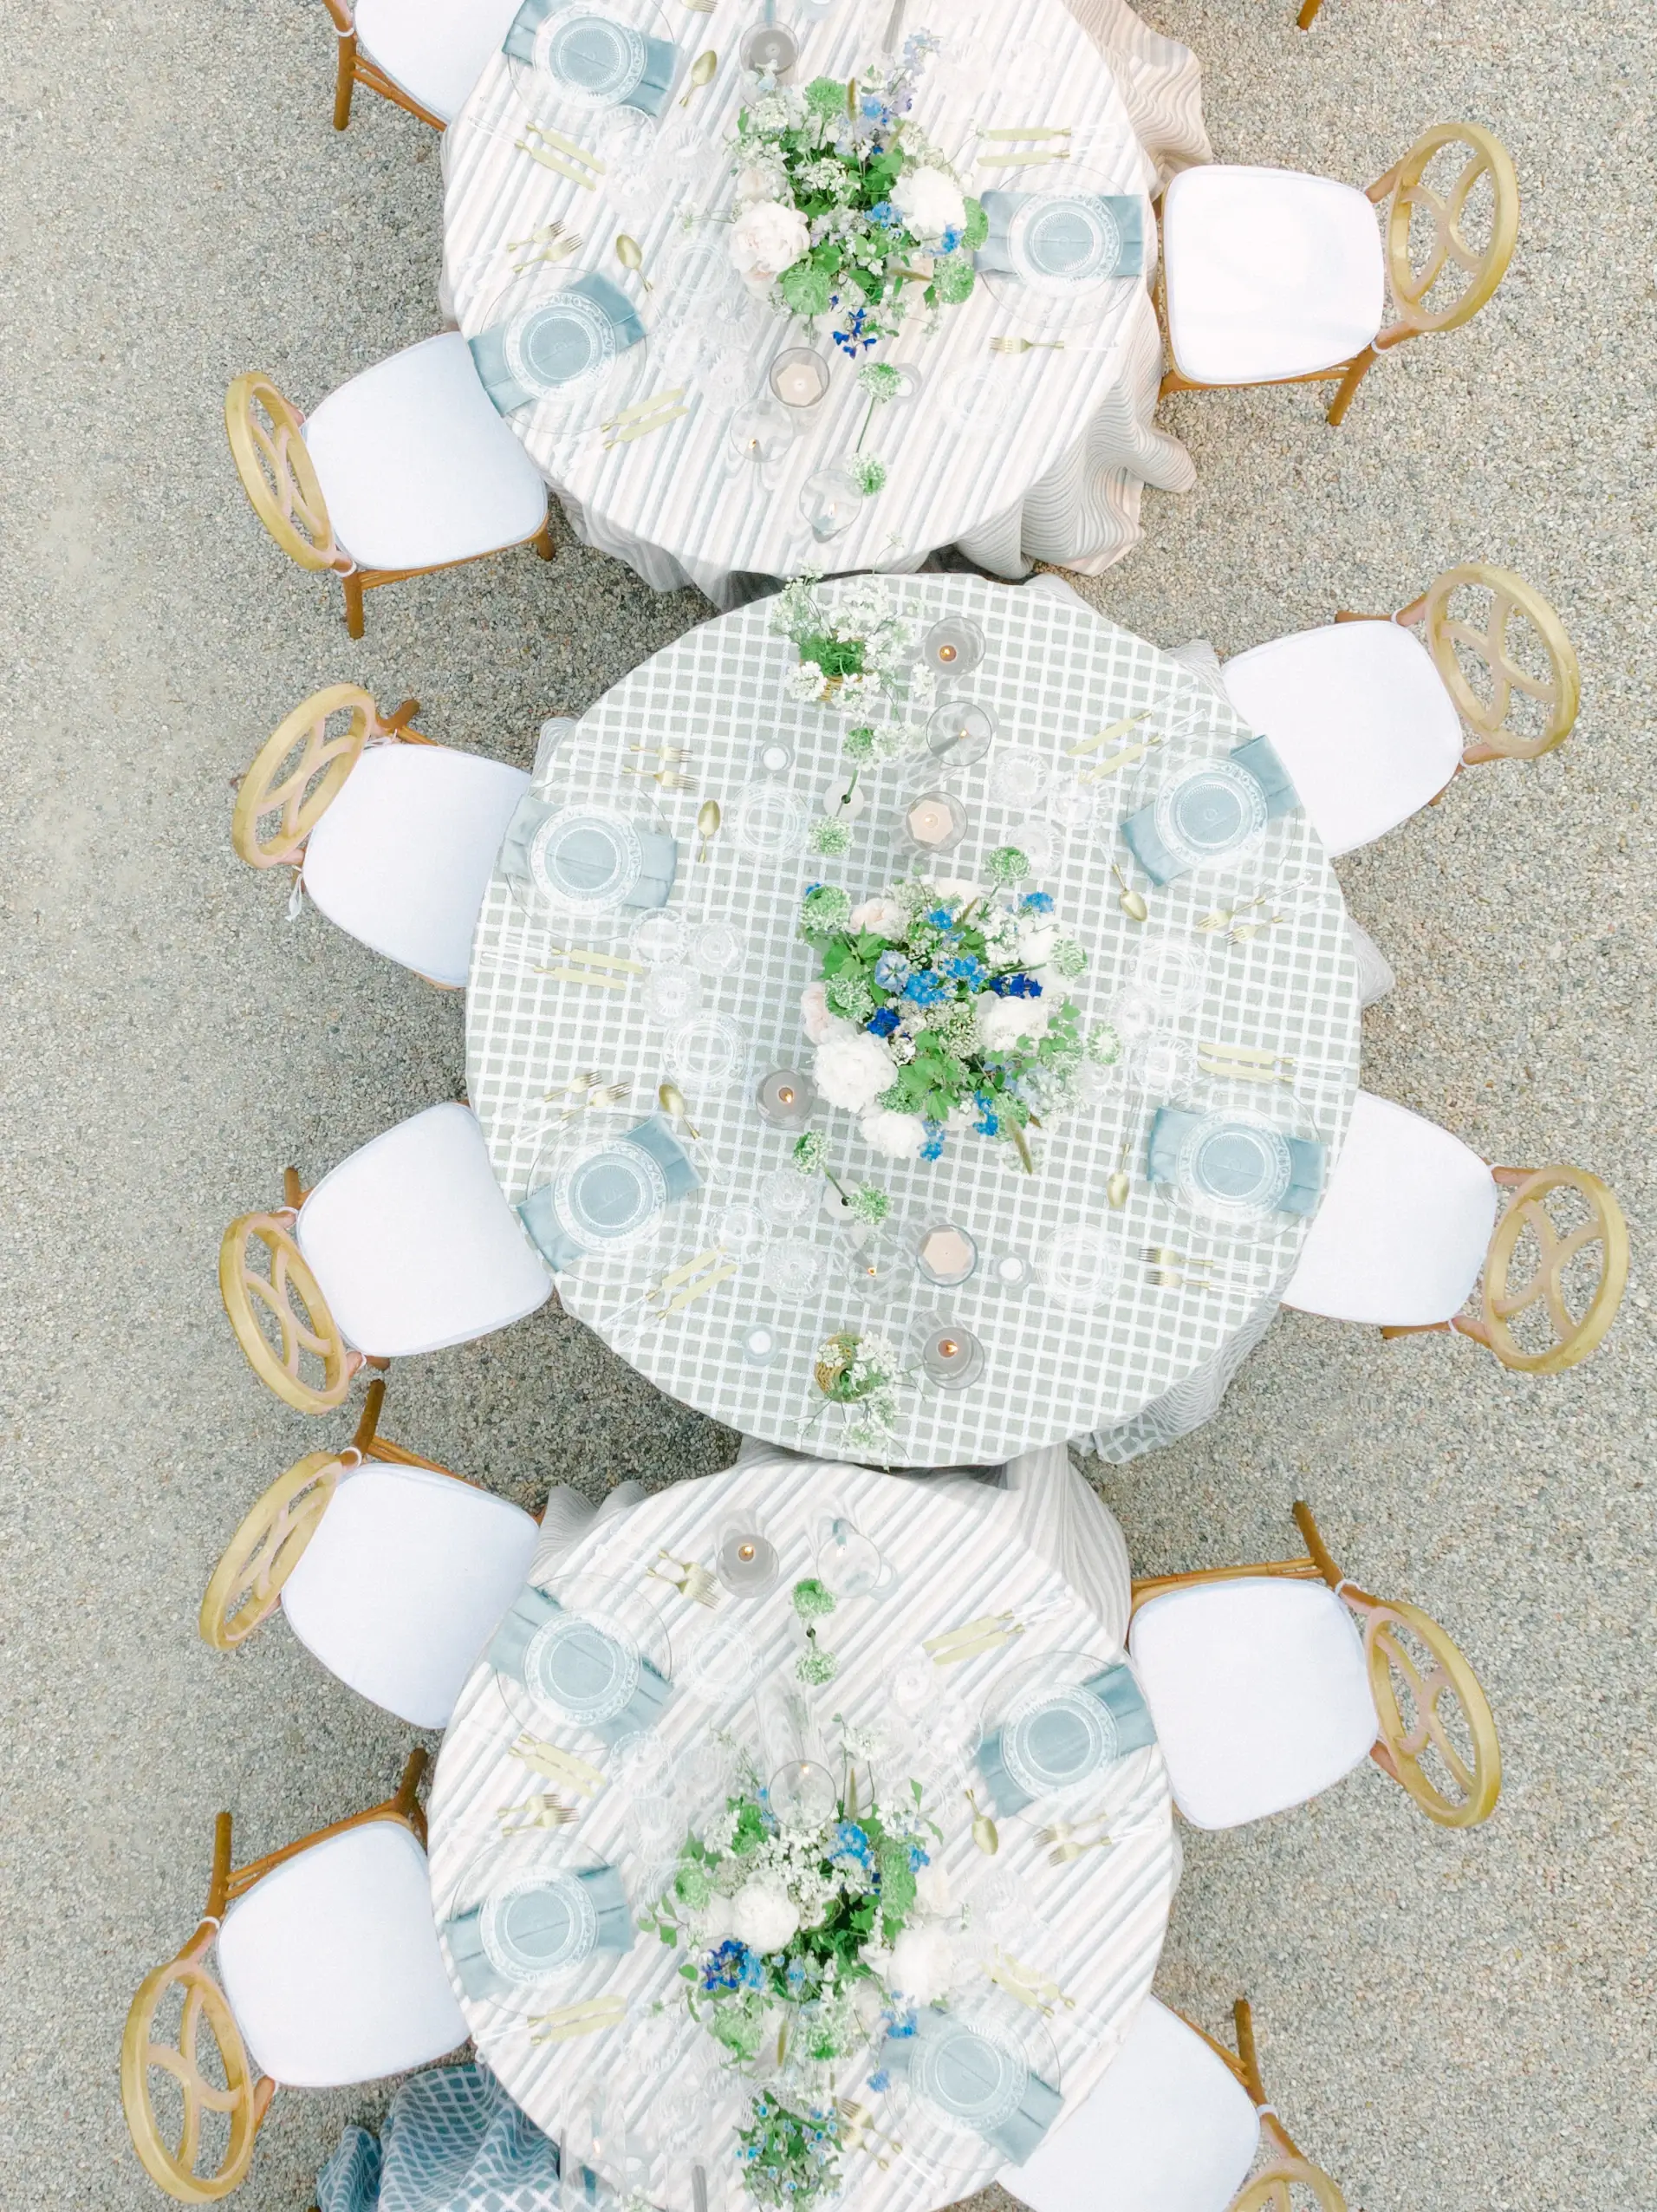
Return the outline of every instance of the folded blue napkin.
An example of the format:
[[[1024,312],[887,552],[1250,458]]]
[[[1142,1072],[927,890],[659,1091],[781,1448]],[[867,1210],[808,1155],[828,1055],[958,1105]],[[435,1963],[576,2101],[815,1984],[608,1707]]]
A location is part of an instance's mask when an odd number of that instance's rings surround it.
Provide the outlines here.
[[[1268,822],[1294,810],[1301,804],[1291,778],[1266,737],[1257,737],[1233,749],[1227,757],[1229,765],[1244,772],[1257,784],[1264,801]],[[1155,884],[1166,884],[1196,864],[1170,851],[1156,828],[1156,803],[1153,800],[1122,823],[1121,831],[1140,864]],[[1205,860],[1221,856],[1218,853],[1205,856]]]
[[[986,2091],[993,2079],[997,2064],[993,2046],[946,2011],[925,2006],[916,2014],[913,2033],[890,2033],[880,2048],[880,2062],[891,2074],[908,2075],[916,2050],[925,2044],[950,2039],[952,2068],[959,2071],[965,2098],[970,2098],[975,2045],[984,2050],[984,2081]],[[977,2131],[1011,2164],[1021,2164],[1035,2152],[1062,2107],[1061,2094],[1037,2074],[1030,2073],[1019,2105],[1004,2119],[992,2125],[977,2127]]]
[[[677,840],[670,834],[646,830],[636,823],[630,824],[641,849],[641,875],[619,903],[630,908],[650,909],[664,906],[670,896],[677,869]],[[497,861],[503,873],[534,888],[529,856],[535,836],[549,816],[566,810],[569,802],[551,805],[526,793],[519,801],[509,822]],[[614,851],[607,840],[594,833],[591,881],[596,884],[608,879],[614,869]],[[577,833],[560,845],[561,865],[572,874],[580,871],[583,861],[582,837]]]
[[[1132,1671],[1120,1662],[1080,1684],[1106,1711],[1114,1729],[1116,1759],[1155,1741],[1155,1732],[1149,1711]],[[995,1811],[1005,1818],[1025,1808],[1032,1800],[1013,1778],[1002,1759],[1000,1731],[987,1735],[978,1748],[977,1761]]]
[[[516,1209],[523,1226],[550,1267],[556,1271],[575,1265],[595,1247],[573,1235],[560,1220],[553,1203],[553,1186],[549,1182],[534,1190]],[[649,1155],[662,1169],[666,1181],[669,1204],[700,1188],[702,1180],[662,1116],[648,1116],[616,1140],[617,1143],[633,1143]]]
[[[1291,1181],[1273,1210],[1309,1218],[1316,1212],[1323,1192],[1328,1149],[1321,1141],[1290,1136],[1280,1132],[1290,1155]],[[1190,1130],[1210,1116],[1195,1111],[1164,1106],[1154,1115],[1147,1139],[1147,1176],[1153,1183],[1167,1185],[1177,1182],[1179,1154]]]
[[[584,6],[580,0],[523,0],[503,43],[503,50],[509,57],[534,63],[536,34],[550,15],[562,10],[570,15],[573,31],[585,16],[608,22],[601,6]],[[647,36],[644,38],[645,57],[643,74],[633,89],[625,94],[617,104],[632,106],[652,116],[660,116],[666,104],[678,62],[678,49],[674,42]]]
[[[488,1645],[485,1656],[491,1667],[518,1680],[534,1693],[534,1686],[527,1682],[524,1668],[527,1649],[540,1630],[564,1611],[554,1597],[532,1584],[523,1586]],[[580,1723],[608,1744],[633,1734],[653,1728],[673,1695],[673,1684],[642,1656],[638,1683],[626,1708],[608,1721]],[[607,1632],[595,1622],[584,1623],[595,1644],[614,1648]]]
[[[1041,219],[1051,257],[1055,246],[1082,257],[1090,250],[1095,232],[1086,215],[1089,214],[1108,235],[1114,228],[1116,252],[1109,263],[1089,268],[1079,281],[1092,282],[1101,276],[1127,276],[1144,273],[1144,200],[1138,195],[1072,194],[1075,210],[1067,218],[1074,237],[1064,234],[1066,198],[992,190],[979,196],[989,224],[986,237],[975,254],[979,270],[1025,276],[1030,272],[1013,257],[1009,234],[1015,218],[1026,205],[1035,200],[1051,211]],[[1048,273],[1062,276],[1062,264]]]
[[[489,1957],[481,1939],[482,1905],[445,1922],[442,1930],[462,1987],[469,1996],[480,2000],[507,1996],[523,1985],[501,1974]],[[634,1929],[621,1880],[613,1867],[579,1870],[575,1877],[588,1891],[596,1916],[595,1950],[621,1954],[633,1948]],[[541,1892],[527,1891],[514,1899],[510,1907],[514,1934],[520,1938],[539,1935],[556,1936],[567,1925],[568,1908],[552,1888]]]
[[[615,353],[620,354],[642,341],[646,334],[641,320],[625,292],[604,276],[595,271],[576,279],[517,313],[511,319],[491,326],[468,342],[477,371],[491,400],[503,415],[540,400],[544,393],[521,381],[508,365],[507,333],[516,324],[531,318],[551,318],[561,330],[561,339],[549,348],[549,374],[556,382],[566,375],[573,378],[586,365],[591,334],[571,323],[571,310],[561,304],[573,296],[597,312],[610,327]],[[550,367],[557,360],[557,342],[567,345],[572,337],[581,350],[574,359]]]

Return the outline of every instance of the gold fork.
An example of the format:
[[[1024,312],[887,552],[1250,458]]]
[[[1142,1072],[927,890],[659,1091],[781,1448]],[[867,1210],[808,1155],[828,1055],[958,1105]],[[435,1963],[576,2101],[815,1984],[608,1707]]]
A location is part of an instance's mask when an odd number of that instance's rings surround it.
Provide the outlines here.
[[[581,1817],[581,1809],[564,1805],[549,1793],[536,1794],[515,1805],[503,1806],[496,1809],[503,1838],[541,1830],[576,1824]]]
[[[648,1575],[666,1582],[682,1595],[713,1610],[721,1602],[722,1594],[711,1572],[699,1562],[685,1562],[675,1558],[663,1549],[659,1549],[658,1558],[677,1572],[663,1572],[660,1566],[653,1563],[647,1571]]]
[[[1225,1044],[1199,1039],[1197,1048],[1199,1057],[1206,1072],[1230,1077],[1239,1080],[1292,1082],[1296,1063],[1292,1056],[1277,1053],[1269,1049]]]
[[[1064,349],[1064,341],[1034,341],[1020,336],[994,336],[990,341],[990,349],[999,354],[1019,355],[1028,350],[1043,348],[1059,350]]]
[[[513,271],[515,276],[538,263],[556,263],[569,257],[580,250],[585,242],[581,232],[569,232],[542,250],[528,254],[515,264]]]

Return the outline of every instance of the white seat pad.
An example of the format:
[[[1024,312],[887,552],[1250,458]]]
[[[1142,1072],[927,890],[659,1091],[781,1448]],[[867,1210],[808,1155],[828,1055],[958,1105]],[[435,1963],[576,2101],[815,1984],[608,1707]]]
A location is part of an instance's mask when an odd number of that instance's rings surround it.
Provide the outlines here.
[[[218,1964],[232,2011],[257,2065],[282,2085],[317,2089],[371,2081],[430,2062],[465,2043],[469,2032],[450,1987],[435,1934],[425,1853],[406,1825],[380,1819],[320,1843],[274,1870],[230,1908],[218,1940]]]
[[[1251,2100],[1221,2059],[1189,2026],[1153,1998],[1147,1998],[1109,2068],[1077,2110],[1067,2111],[1023,2166],[1004,2169],[997,2182],[1036,2212],[1225,2212],[1248,2173],[1258,2141],[1258,2119]]]
[[[519,439],[493,406],[478,379],[465,338],[452,331],[421,342],[361,372],[325,399],[303,425],[335,536],[358,564],[380,569],[415,569],[458,562],[517,543],[536,534],[547,517],[546,485]]]
[[[1181,171],[1168,186],[1163,210],[1163,246],[1169,342],[1176,368],[1187,378],[1208,385],[1244,384],[1303,375],[1351,359],[1377,335],[1385,309],[1384,263],[1375,208],[1360,191],[1333,180],[1287,170],[1210,164]]]
[[[1458,1314],[1475,1286],[1495,1222],[1498,1192],[1486,1164],[1451,1133],[1401,1107],[1360,1090],[1345,1142],[1283,1299],[1287,1305],[1336,1319],[1386,1326],[1431,1325]]]
[[[434,745],[396,744],[367,748],[309,837],[304,864],[305,888],[328,919],[374,949],[441,983],[465,986],[478,915],[509,821],[530,780],[525,771],[483,758]]]
[[[538,1537],[536,1521],[510,1502],[445,1475],[393,1465],[367,1464],[344,1480],[283,1590],[282,1603],[293,1631],[325,1666],[363,1695],[419,1728],[446,1727],[465,1675],[525,1579]]]
[[[495,1181],[477,1118],[465,1105],[435,1106],[393,1128],[352,1155],[315,1186],[301,1211],[296,1235],[345,1340],[371,1356],[398,1357],[465,1342],[506,1326],[543,1304],[551,1291],[551,1277]]]
[[[357,0],[355,16],[360,48],[421,105],[449,123],[458,114],[492,54],[499,49],[518,10],[520,0]]]
[[[1277,1578],[1243,1578],[1172,1592],[1149,1601],[1134,1617],[1129,1649],[1153,1715],[1176,1804],[1192,1825],[1207,1830],[1232,1827],[1305,1802],[1363,1760],[1379,1734],[1361,1640],[1348,1610],[1328,1587]]]
[[[1371,842],[1427,803],[1453,777],[1465,744],[1459,718],[1426,648],[1408,631],[1391,622],[1361,621],[1319,628],[1272,641],[1225,662],[1222,680],[1238,715],[1272,741],[1328,852],[1337,856]]]

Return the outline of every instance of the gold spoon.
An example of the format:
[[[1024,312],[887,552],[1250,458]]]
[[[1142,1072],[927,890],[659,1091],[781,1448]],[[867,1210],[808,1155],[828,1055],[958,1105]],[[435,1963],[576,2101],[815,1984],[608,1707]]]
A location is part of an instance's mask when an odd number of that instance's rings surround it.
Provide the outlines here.
[[[642,252],[639,244],[628,234],[618,234],[614,241],[614,251],[617,258],[625,270],[640,276],[647,292],[653,290],[653,285],[643,271]]]
[[[699,862],[706,861],[710,841],[718,833],[723,819],[718,802],[710,799],[703,803],[699,810],[696,821],[696,829],[702,842],[698,855]]]
[[[686,1099],[678,1086],[669,1080],[660,1083],[658,1096],[660,1105],[670,1116],[683,1121],[687,1132],[693,1140],[700,1141],[699,1133],[689,1120]]]
[[[1121,887],[1118,897],[1119,908],[1132,920],[1141,924],[1148,919],[1148,906],[1142,895],[1129,886],[1119,868],[1113,863],[1111,871]]]
[[[971,1838],[978,1849],[986,1855],[995,1855],[998,1850],[998,1834],[993,1820],[978,1808],[974,1793],[969,1789],[964,1792],[974,1816],[971,1825]]]
[[[1112,1210],[1120,1210],[1126,1205],[1130,1191],[1130,1179],[1125,1168],[1132,1138],[1123,1141],[1118,1168],[1108,1179],[1106,1188],[1108,1204]]]
[[[717,72],[718,63],[717,53],[710,49],[699,55],[693,64],[689,75],[686,91],[679,102],[681,107],[687,107],[693,93],[709,83]]]

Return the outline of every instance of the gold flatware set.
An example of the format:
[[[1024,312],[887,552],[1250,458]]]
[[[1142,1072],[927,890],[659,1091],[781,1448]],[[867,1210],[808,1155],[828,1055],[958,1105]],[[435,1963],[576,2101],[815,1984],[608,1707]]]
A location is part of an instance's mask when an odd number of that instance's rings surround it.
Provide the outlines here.
[[[970,1789],[963,1792],[972,1814],[971,1834],[975,1846],[986,1856],[997,1855],[999,1846],[998,1832],[991,1818],[979,1808],[975,1793]]]
[[[659,1549],[658,1560],[647,1570],[648,1576],[666,1582],[686,1597],[713,1610],[720,1604],[723,1594],[712,1573],[699,1563],[679,1561],[664,1549]]]
[[[580,250],[584,242],[582,232],[567,229],[562,223],[553,222],[517,240],[508,242],[506,251],[517,251],[530,248],[514,266],[513,274],[518,274],[536,263],[554,263],[568,258]]]
[[[1143,924],[1148,918],[1148,905],[1143,895],[1128,883],[1119,867],[1112,863],[1112,873],[1120,887],[1117,901],[1120,909],[1132,921]]]
[[[658,1100],[661,1109],[673,1119],[682,1122],[692,1140],[700,1142],[700,1133],[690,1121],[686,1100],[680,1089],[671,1081],[664,1081],[658,1087]]]
[[[989,1978],[1021,2005],[1048,2016],[1061,2006],[1075,2010],[1075,2000],[1064,1992],[1056,1980],[1025,1963],[998,1946],[991,1953],[984,1969]]]
[[[621,410],[617,415],[599,426],[603,435],[603,450],[608,451],[644,437],[666,426],[690,411],[685,398],[686,387],[683,386],[666,389]]]
[[[627,2015],[627,2000],[618,1995],[601,1996],[561,2007],[542,2014],[530,2016],[530,2040],[537,2042],[562,2041],[579,2038],[619,2026]]]
[[[607,1786],[605,1775],[580,1757],[526,1732],[521,1732],[510,1747],[510,1754],[557,1785],[591,1799]]]
[[[573,1825],[580,1819],[585,1808],[565,1805],[549,1792],[532,1796],[517,1805],[497,1807],[497,1818],[503,1839],[526,1833]]]
[[[549,948],[559,957],[551,963],[536,964],[531,972],[561,980],[575,981],[615,991],[626,991],[632,978],[645,973],[644,964],[593,948],[554,946]]]
[[[523,151],[542,166],[589,191],[597,189],[599,179],[606,172],[606,164],[579,144],[532,119],[527,120],[523,127],[524,134],[513,142],[517,149]]]
[[[1199,1060],[1205,1074],[1238,1080],[1293,1083],[1296,1062],[1292,1057],[1265,1048],[1229,1044],[1200,1040],[1197,1046]]]
[[[717,73],[718,65],[718,53],[709,49],[699,55],[692,64],[687,79],[686,90],[678,103],[682,108],[688,107],[692,95],[709,84]]]

